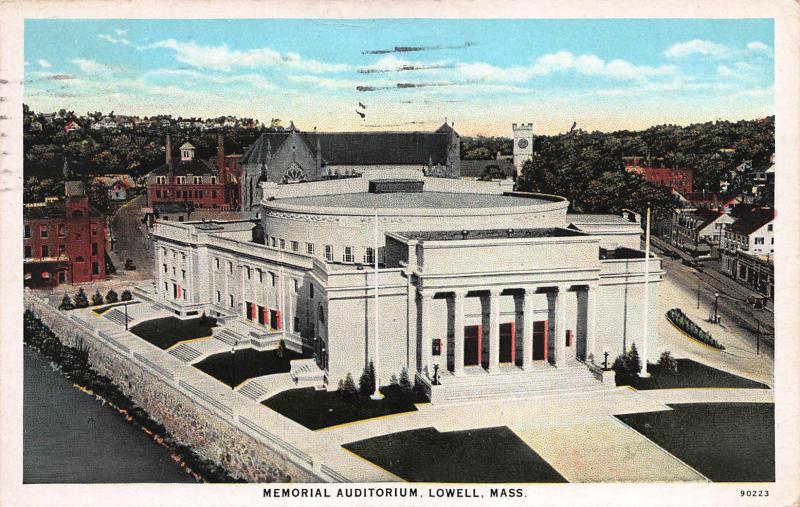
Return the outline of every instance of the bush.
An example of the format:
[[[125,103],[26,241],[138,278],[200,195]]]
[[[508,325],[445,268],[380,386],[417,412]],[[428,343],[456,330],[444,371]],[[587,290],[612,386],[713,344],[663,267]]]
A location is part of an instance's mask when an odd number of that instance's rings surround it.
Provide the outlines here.
[[[375,389],[375,372],[374,365],[371,360],[365,367],[360,378],[359,383],[359,392],[364,395],[368,396],[373,394]]]
[[[121,301],[131,301],[132,299],[132,294],[129,289],[125,289],[121,294]]]
[[[60,311],[61,310],[69,310],[74,309],[74,306],[72,300],[69,295],[65,293],[61,303],[59,306]]]
[[[341,384],[341,389],[343,393],[348,396],[355,396],[358,392],[355,385],[353,378],[350,372],[348,372],[345,378]]]
[[[670,351],[666,350],[659,357],[658,364],[662,371],[672,373],[677,373],[677,369],[678,365],[677,361],[672,355]]]
[[[86,294],[83,288],[80,288],[78,292],[74,298],[74,306],[77,308],[85,308],[89,306],[89,302]]]
[[[109,290],[105,298],[106,303],[110,303],[109,304],[118,302],[118,294],[112,289],[110,290]]]
[[[691,337],[708,345],[721,350],[725,350],[725,347],[717,342],[709,333],[701,328],[696,324],[678,308],[667,310],[666,316],[671,323]]]
[[[407,394],[412,392],[413,386],[409,379],[409,374],[407,368],[403,367],[400,375],[399,382],[399,386],[402,391]]]
[[[390,385],[393,386],[398,386],[399,382],[397,375],[393,373],[390,378]]]
[[[102,305],[104,301],[103,297],[100,293],[99,290],[96,290],[91,299],[91,305],[94,306]]]
[[[277,353],[277,357],[282,358],[284,357],[286,349],[286,345],[284,340],[282,339],[281,339],[278,346]]]
[[[628,352],[623,359],[625,366],[626,371],[628,372],[630,376],[638,376],[642,368],[642,362],[639,356],[638,350],[635,343],[632,344]]]

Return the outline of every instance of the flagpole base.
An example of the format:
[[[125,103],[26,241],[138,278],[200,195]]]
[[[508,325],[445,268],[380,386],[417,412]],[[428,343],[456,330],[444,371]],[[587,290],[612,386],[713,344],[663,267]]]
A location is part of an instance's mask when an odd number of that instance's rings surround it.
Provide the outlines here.
[[[385,396],[381,393],[379,392],[377,393],[373,393],[370,397],[371,400],[376,401],[382,400],[384,397]]]

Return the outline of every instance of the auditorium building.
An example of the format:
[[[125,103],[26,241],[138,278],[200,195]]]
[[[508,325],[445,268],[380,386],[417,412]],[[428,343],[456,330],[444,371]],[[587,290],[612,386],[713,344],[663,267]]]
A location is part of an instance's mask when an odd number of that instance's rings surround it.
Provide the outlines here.
[[[640,225],[636,216],[574,215],[567,213],[568,201],[559,196],[510,192],[501,184],[428,176],[420,168],[369,169],[354,177],[281,186],[269,176],[260,183],[259,218],[250,221],[157,222],[154,233],[157,278],[152,298],[182,318],[206,313],[220,318],[214,335],[258,347],[284,340],[288,347],[313,359],[331,390],[349,373],[357,379],[369,361],[375,364],[382,386],[404,369],[423,386],[433,402],[480,397],[510,396],[558,385],[582,389],[596,387],[599,369],[608,354],[609,363],[635,341],[641,352],[657,356],[656,295],[663,274],[659,258],[646,259],[640,247]]]

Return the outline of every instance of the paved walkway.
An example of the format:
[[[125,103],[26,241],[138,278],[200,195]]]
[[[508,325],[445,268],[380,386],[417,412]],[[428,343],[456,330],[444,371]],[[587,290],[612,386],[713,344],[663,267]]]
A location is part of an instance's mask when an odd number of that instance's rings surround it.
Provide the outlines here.
[[[570,482],[708,482],[705,477],[612,415],[588,421],[545,426],[535,430],[523,430],[511,428],[518,436]]]

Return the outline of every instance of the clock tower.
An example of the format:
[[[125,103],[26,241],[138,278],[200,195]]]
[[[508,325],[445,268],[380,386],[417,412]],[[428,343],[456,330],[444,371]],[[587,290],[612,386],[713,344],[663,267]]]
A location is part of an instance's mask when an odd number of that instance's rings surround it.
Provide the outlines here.
[[[513,132],[513,162],[518,176],[521,174],[522,168],[525,161],[532,159],[533,151],[533,123],[516,124],[512,124]]]

